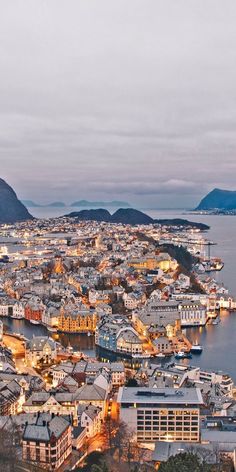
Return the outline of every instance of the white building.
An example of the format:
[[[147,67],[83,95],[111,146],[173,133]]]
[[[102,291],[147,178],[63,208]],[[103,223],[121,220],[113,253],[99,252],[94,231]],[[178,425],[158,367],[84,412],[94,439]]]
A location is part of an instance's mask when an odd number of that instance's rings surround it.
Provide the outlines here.
[[[205,326],[205,325],[207,321],[207,311],[206,307],[201,304],[197,302],[187,301],[181,301],[178,308],[180,313],[181,327],[192,326]]]
[[[203,401],[200,389],[190,388],[175,389],[166,387],[165,389],[141,387],[120,387],[117,401],[120,405],[120,420],[128,425],[138,442],[173,441],[181,441],[198,442],[200,433],[200,407],[203,403]]]

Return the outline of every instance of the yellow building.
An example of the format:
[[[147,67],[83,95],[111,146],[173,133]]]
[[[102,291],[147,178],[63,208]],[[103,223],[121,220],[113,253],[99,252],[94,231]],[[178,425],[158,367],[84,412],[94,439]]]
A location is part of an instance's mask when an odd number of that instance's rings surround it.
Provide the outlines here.
[[[128,261],[128,266],[140,271],[145,270],[155,270],[159,268],[160,269],[164,271],[168,271],[172,266],[172,261],[169,255],[167,254],[160,254],[162,255],[153,256],[149,256],[140,258],[132,259]]]
[[[97,313],[93,310],[83,310],[77,311],[76,309],[72,310],[66,310],[62,308],[60,313],[58,325],[58,331],[76,333],[86,333],[90,332],[92,333],[95,331],[97,323]]]

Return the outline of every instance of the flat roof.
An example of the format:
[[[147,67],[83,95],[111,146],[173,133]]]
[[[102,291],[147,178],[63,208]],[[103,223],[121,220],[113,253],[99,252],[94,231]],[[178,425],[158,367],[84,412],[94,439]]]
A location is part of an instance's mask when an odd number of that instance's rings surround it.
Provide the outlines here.
[[[203,404],[202,394],[199,388],[181,388],[177,389],[168,387],[164,388],[133,387],[122,387],[119,389],[117,401],[119,403],[151,403],[174,404],[172,403],[181,404],[194,404],[199,405]]]

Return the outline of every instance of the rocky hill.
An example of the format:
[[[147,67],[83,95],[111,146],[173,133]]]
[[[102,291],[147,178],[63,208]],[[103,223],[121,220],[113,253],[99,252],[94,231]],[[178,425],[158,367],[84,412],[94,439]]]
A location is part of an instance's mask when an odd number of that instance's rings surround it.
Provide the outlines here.
[[[18,199],[13,189],[2,179],[0,179],[0,223],[12,223],[26,220],[33,219],[33,216],[29,213],[27,209]]]
[[[145,225],[157,223],[163,225],[183,227],[186,228],[186,227],[197,228],[201,230],[206,230],[210,227],[201,223],[197,223],[186,220],[180,219],[176,219],[156,220],[152,218],[148,215],[138,210],[130,208],[131,209],[118,209],[115,213],[111,215],[108,210],[103,209],[99,209],[83,210],[65,215],[66,216],[75,218],[79,221],[91,220],[96,221],[102,221],[106,222],[127,224],[134,225]]]
[[[104,209],[91,209],[89,210],[83,210],[76,212],[77,211],[69,213],[71,214],[65,215],[66,216],[75,218],[79,221],[100,221],[109,222],[111,219],[111,215],[108,210]]]
[[[216,189],[213,190],[203,198],[196,209],[197,210],[211,210],[216,209],[231,210],[236,209],[236,191],[232,191],[214,188]]]

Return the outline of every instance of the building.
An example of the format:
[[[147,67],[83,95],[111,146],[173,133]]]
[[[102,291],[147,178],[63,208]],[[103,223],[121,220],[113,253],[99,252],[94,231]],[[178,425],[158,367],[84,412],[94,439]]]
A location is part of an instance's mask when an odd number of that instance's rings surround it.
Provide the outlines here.
[[[22,406],[25,400],[24,392],[21,386],[18,382],[13,379],[8,380],[1,380],[0,385],[0,416],[4,416],[13,415],[18,413],[22,411]]]
[[[152,377],[156,377],[165,379],[170,379],[172,383],[175,388],[182,387],[184,383],[188,381],[205,384],[212,385],[218,385],[223,396],[228,397],[233,397],[233,392],[234,384],[232,378],[226,373],[222,372],[218,372],[203,370],[199,367],[189,366],[181,364],[173,364],[161,367],[152,365],[153,369]]]
[[[86,307],[79,309],[79,310],[75,308],[71,307],[62,307],[58,320],[58,331],[70,333],[83,333],[94,332],[96,328],[97,322],[97,314],[95,310],[91,310]]]
[[[135,330],[127,320],[127,319],[119,315],[113,315],[111,316],[104,316],[101,320],[96,330],[95,337],[95,341],[96,345],[104,349],[115,352],[119,352],[131,357],[135,355],[142,355],[143,351],[143,344],[139,337],[138,333]]]
[[[100,433],[101,431],[103,420],[103,413],[101,408],[89,404],[87,405],[79,405],[78,410],[78,419],[81,425],[81,427],[86,429],[86,435],[89,439]]]
[[[0,319],[0,342],[2,342],[3,338],[3,323]]]
[[[181,327],[194,326],[203,326],[206,324],[207,320],[207,310],[205,306],[198,302],[186,301],[182,301],[179,305],[180,317],[181,323]]]
[[[34,424],[26,424],[23,434],[23,440],[22,444],[23,452],[23,460],[36,463],[49,470],[57,470],[64,462],[71,453],[72,451],[72,445],[71,424],[66,417],[38,413]]]
[[[120,405],[120,420],[127,424],[137,440],[139,442],[172,441],[181,441],[198,442],[200,434],[200,407],[203,401],[200,389],[190,388],[175,389],[166,387],[165,389],[141,387],[131,387],[129,388],[121,387],[118,393],[118,397],[117,401]]]
[[[33,323],[37,323],[37,324],[41,323],[43,315],[45,308],[43,304],[44,303],[38,303],[34,301],[29,301],[25,306],[25,319]]]
[[[164,271],[167,271],[171,269],[176,269],[177,265],[176,261],[172,259],[171,258],[168,253],[162,253],[158,255],[150,255],[150,254],[145,257],[135,258],[129,260],[128,262],[128,266],[133,268],[138,271],[142,271],[155,270],[159,268]]]
[[[165,328],[165,332],[168,338],[174,337],[181,328],[180,319],[180,314],[178,308],[178,304],[172,301],[170,302],[165,302],[153,299],[149,301],[143,309],[139,311],[134,311],[132,314],[132,319],[135,329],[141,334],[145,336],[150,335],[153,339],[163,333],[162,328]]]
[[[25,360],[27,364],[31,366],[31,365],[36,366],[39,362],[49,363],[56,359],[57,353],[56,344],[51,338],[43,336],[37,336],[26,342],[25,349]]]
[[[93,378],[95,379],[98,374],[104,370],[109,374],[111,382],[112,387],[122,386],[125,382],[126,377],[125,372],[124,364],[121,362],[89,362],[81,361],[75,364],[70,362],[62,363],[52,368],[51,371],[53,378],[53,387],[55,387],[62,382],[69,375],[75,379],[80,384],[85,383],[88,378]]]

